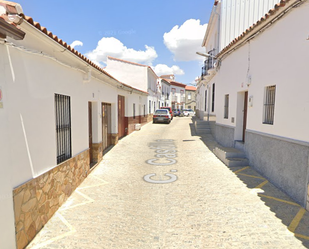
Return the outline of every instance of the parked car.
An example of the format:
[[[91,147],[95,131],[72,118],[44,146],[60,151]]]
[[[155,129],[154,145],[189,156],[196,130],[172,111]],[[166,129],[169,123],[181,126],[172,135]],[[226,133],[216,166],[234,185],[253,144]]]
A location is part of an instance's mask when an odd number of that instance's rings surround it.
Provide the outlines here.
[[[173,112],[171,107],[160,107],[160,109],[167,109],[169,112],[171,116],[171,120],[173,120]]]
[[[182,117],[183,115],[183,113],[181,109],[173,109],[173,116],[177,116]]]
[[[171,121],[171,116],[168,109],[160,109],[156,110],[153,116],[153,123],[162,122],[166,123],[170,123]]]
[[[191,109],[183,109],[183,115],[186,116],[194,116],[195,114],[195,112]]]

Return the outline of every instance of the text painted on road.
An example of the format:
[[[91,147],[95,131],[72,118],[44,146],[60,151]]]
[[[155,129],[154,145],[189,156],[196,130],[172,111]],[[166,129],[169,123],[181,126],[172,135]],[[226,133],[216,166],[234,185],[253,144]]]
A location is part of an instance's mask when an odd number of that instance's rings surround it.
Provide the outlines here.
[[[155,166],[168,166],[177,163],[176,159],[175,159],[177,156],[177,152],[176,147],[174,143],[174,140],[168,139],[159,139],[149,145],[150,149],[154,149],[156,153],[155,158],[149,159],[145,162],[148,164]],[[160,184],[172,183],[178,179],[176,175],[171,173],[177,172],[177,170],[173,169],[169,173],[163,174],[168,177],[170,178],[166,180],[155,180],[151,178],[157,175],[154,173],[148,174],[144,176],[144,180],[149,183]]]

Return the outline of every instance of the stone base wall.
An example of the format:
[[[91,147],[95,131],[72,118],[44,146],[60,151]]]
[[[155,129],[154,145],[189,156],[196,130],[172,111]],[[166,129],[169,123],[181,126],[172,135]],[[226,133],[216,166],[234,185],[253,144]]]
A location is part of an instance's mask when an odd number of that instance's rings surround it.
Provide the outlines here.
[[[131,117],[128,117],[128,131],[127,135],[131,133],[135,130],[135,124],[139,124],[143,125],[151,121],[152,121],[152,115],[150,118],[150,115],[146,115],[148,116],[143,117],[145,116],[136,116],[135,118]]]
[[[111,134],[111,136],[112,142],[111,140],[112,145],[116,145],[118,142],[119,136],[118,138],[118,133],[116,134]]]
[[[250,162],[250,166],[254,167],[259,172],[267,178],[275,185],[287,194],[303,207],[308,207],[308,177],[309,167],[308,162],[309,148],[309,144],[302,143],[302,142],[252,131],[246,130],[245,152]]]
[[[22,249],[29,243],[71,194],[81,183],[87,176],[89,172],[89,150],[86,150],[75,157],[68,160],[42,175],[37,177],[18,187],[13,190],[14,204],[15,220],[16,238],[17,248]]]
[[[101,143],[93,143],[92,146],[92,152],[90,156],[91,156],[91,162],[98,162],[102,159],[103,155],[103,144]]]
[[[306,210],[309,211],[309,185],[308,183],[307,196],[307,201],[306,206]]]
[[[223,146],[226,147],[234,147],[234,129],[233,127],[229,127],[224,125],[216,124],[216,127],[214,132],[212,128],[212,133],[215,133],[215,137],[218,143]]]

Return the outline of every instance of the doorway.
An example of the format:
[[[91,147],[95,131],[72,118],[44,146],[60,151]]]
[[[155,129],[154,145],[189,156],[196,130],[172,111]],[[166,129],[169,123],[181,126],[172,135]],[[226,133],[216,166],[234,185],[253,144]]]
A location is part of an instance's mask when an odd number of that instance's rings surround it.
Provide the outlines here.
[[[112,141],[111,126],[111,104],[106,103],[102,103],[102,149],[103,151],[111,145],[112,145]]]
[[[120,95],[118,95],[118,137],[121,138],[124,136],[125,136],[125,127],[125,97]]]
[[[247,90],[244,94],[244,101],[243,116],[243,130],[242,141],[245,142],[245,133],[247,125],[247,117],[248,101],[248,94]]]
[[[94,163],[93,152],[93,148],[92,143],[93,145],[93,140],[92,123],[92,102],[88,102],[88,130],[89,146],[89,158],[90,168]]]

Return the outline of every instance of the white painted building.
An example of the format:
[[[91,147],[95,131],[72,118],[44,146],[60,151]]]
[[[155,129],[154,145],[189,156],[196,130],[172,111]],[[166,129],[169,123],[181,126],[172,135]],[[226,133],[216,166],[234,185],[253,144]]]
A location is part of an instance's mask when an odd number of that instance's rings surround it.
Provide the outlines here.
[[[0,156],[1,160],[0,169],[0,248],[23,248],[41,228],[77,186],[88,174],[91,166],[102,158],[104,149],[108,146],[117,143],[118,139],[125,134],[125,129],[130,129],[130,119],[134,120],[138,116],[144,116],[147,103],[148,93],[119,81],[97,66],[38,23],[23,15],[21,6],[10,2],[0,1],[0,59]],[[8,15],[15,18],[9,20]]]
[[[160,77],[159,82],[160,95],[161,97],[159,105],[161,107],[170,107],[171,105],[171,96],[170,98],[171,92],[170,83],[165,79]]]
[[[114,76],[121,81],[125,82],[130,85],[136,88],[149,93],[148,97],[147,106],[147,114],[152,115],[159,106],[159,101],[161,97],[158,97],[158,88],[159,78],[155,73],[150,66],[148,66],[128,61],[127,61],[112,57],[108,57],[107,61],[107,65],[105,69],[106,71]]]
[[[172,73],[172,75],[163,75],[159,77],[163,78],[166,81],[170,83],[170,105],[172,108],[173,109],[184,109],[185,107],[185,103],[186,99],[185,90],[186,85],[175,81],[175,77]]]
[[[208,53],[215,48],[216,66],[207,70],[207,75],[212,75],[211,79],[200,86],[199,108],[202,109],[205,87],[215,84],[215,104],[216,124],[215,137],[220,144],[227,147],[234,147],[244,150],[252,166],[273,183],[287,193],[297,202],[308,209],[309,153],[309,136],[307,130],[309,123],[308,111],[309,103],[306,94],[309,90],[307,82],[308,75],[306,67],[309,63],[309,44],[308,37],[309,5],[308,1],[289,0],[283,1],[222,1],[215,1],[213,11],[205,37],[203,45]]]

